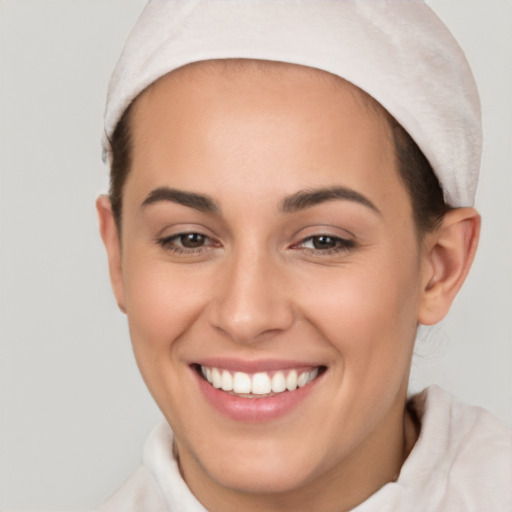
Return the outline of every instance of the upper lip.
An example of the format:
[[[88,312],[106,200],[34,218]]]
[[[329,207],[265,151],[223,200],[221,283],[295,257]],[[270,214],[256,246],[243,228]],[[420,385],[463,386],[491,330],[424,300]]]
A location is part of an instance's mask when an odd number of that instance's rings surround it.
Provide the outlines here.
[[[274,371],[290,369],[311,369],[326,365],[316,362],[309,361],[307,362],[303,361],[279,359],[268,359],[252,360],[233,358],[224,358],[215,357],[211,358],[206,358],[193,362],[198,365],[213,368],[217,368],[227,370],[234,372],[239,371],[247,373],[252,373]]]

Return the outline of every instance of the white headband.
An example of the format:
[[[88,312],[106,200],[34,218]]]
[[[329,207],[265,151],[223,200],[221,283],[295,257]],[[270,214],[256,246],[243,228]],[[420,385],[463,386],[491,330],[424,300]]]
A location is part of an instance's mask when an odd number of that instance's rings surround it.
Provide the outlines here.
[[[376,99],[406,130],[416,142],[430,162],[442,186],[446,202],[452,207],[471,206],[474,201],[480,163],[482,142],[480,104],[475,82],[463,52],[447,28],[422,0],[150,0],[130,35],[111,79],[106,108],[104,150],[110,152],[109,140],[122,114],[134,99],[147,87],[165,74],[189,63],[212,59],[245,58],[287,62],[325,70],[351,82]]]

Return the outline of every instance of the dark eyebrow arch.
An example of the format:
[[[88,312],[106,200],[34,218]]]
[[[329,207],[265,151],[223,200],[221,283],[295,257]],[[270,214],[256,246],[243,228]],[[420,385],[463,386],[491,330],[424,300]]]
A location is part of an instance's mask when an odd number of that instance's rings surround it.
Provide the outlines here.
[[[367,207],[379,214],[381,214],[380,210],[367,198],[363,195],[349,188],[337,186],[317,189],[309,189],[300,191],[284,199],[280,207],[281,212],[286,213],[292,213],[309,208],[327,201],[338,200],[345,200],[355,202]]]
[[[143,202],[142,207],[162,201],[167,201],[175,203],[198,210],[202,212],[219,214],[220,210],[211,197],[196,193],[184,191],[167,187],[160,187],[151,191]]]

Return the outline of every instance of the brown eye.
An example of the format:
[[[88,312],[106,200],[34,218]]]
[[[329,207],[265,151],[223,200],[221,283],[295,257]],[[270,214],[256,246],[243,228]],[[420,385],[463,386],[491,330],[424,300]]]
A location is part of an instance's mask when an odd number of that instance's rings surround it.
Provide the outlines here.
[[[312,245],[315,249],[320,250],[326,250],[336,248],[339,244],[339,239],[332,237],[324,235],[319,235],[321,236],[316,236],[311,238]]]
[[[203,234],[196,232],[190,232],[186,233],[181,233],[156,240],[157,242],[164,250],[182,254],[193,254],[216,247],[218,244],[209,237]]]
[[[178,239],[181,246],[185,248],[192,249],[203,247],[206,243],[207,237],[199,233],[188,233],[179,235]]]
[[[345,239],[340,237],[323,234],[312,236],[305,239],[297,246],[308,251],[312,251],[319,255],[326,255],[344,251],[352,250],[355,246],[355,242],[349,239]]]

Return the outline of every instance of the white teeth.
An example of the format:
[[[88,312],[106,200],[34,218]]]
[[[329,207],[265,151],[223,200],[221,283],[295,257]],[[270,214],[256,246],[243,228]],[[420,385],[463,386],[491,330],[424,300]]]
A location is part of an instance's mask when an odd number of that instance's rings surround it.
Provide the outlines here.
[[[233,385],[233,391],[238,394],[251,393],[251,389],[252,387],[251,382],[251,378],[248,374],[241,372],[237,372],[234,374]]]
[[[261,395],[270,393],[272,391],[271,382],[270,378],[267,373],[255,373],[252,378],[252,393],[255,394]]]
[[[220,372],[217,368],[213,368],[211,372],[212,383],[213,387],[217,388],[221,388],[222,382],[222,378]]]
[[[278,393],[282,392],[286,390],[286,380],[283,373],[279,371],[277,372],[276,372],[272,378],[271,384],[272,392],[277,393]]]
[[[307,384],[308,380],[308,373],[306,372],[300,374],[297,380],[297,383],[298,387],[302,387]]]
[[[207,381],[214,387],[228,392],[230,391],[251,398],[255,395],[267,395],[271,393],[280,393],[287,390],[292,391],[304,386],[316,378],[319,372],[319,368],[316,368],[311,371],[298,374],[297,370],[291,370],[285,375],[286,371],[276,371],[271,378],[267,372],[259,372],[254,374],[250,374],[243,372],[235,372],[234,376],[230,371],[201,366],[201,372]]]
[[[286,387],[288,391],[293,391],[298,388],[297,387],[297,373],[294,369],[287,375],[286,380]]]
[[[229,391],[233,390],[233,378],[230,372],[226,370],[225,369],[222,373],[222,382],[221,389],[225,391]]]

